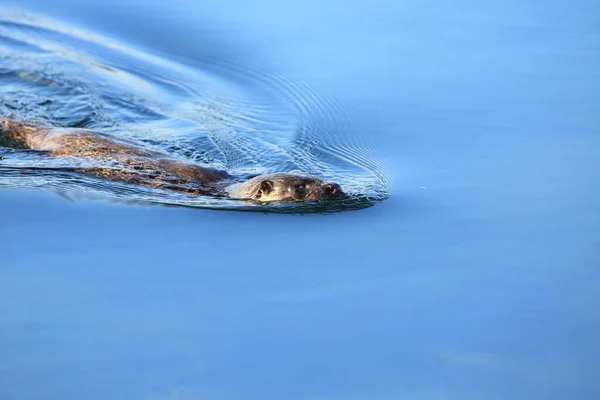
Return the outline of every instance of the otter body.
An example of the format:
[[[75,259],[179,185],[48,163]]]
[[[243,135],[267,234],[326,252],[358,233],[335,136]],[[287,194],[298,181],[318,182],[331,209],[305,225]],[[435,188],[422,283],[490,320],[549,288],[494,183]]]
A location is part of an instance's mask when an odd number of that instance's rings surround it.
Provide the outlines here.
[[[225,171],[205,166],[201,166],[174,159],[167,154],[142,148],[139,144],[103,133],[83,129],[57,128],[15,121],[9,119],[0,121],[0,134],[11,141],[15,147],[41,151],[52,157],[61,158],[68,157],[90,164],[75,171],[106,179],[122,181],[135,184],[195,194],[263,202],[286,201],[309,201],[341,197],[343,193],[339,185],[332,183],[326,183],[313,177],[284,173],[260,175],[244,182],[240,181]]]

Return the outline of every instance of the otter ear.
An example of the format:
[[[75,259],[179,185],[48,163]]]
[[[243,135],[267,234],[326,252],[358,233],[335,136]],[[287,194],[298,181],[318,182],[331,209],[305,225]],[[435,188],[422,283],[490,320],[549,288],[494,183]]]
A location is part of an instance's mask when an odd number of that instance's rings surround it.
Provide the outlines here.
[[[259,193],[261,197],[267,195],[273,191],[273,182],[270,180],[262,180],[260,184]]]

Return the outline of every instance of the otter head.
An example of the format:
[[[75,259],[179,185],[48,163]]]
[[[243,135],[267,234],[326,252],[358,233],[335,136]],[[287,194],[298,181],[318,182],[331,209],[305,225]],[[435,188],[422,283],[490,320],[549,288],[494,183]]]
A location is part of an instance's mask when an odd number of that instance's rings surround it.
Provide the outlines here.
[[[261,202],[293,202],[310,201],[340,197],[344,194],[340,186],[335,183],[326,183],[316,178],[286,173],[270,174],[260,175],[245,182],[233,185],[227,188],[230,198],[235,199],[244,199],[253,200]]]

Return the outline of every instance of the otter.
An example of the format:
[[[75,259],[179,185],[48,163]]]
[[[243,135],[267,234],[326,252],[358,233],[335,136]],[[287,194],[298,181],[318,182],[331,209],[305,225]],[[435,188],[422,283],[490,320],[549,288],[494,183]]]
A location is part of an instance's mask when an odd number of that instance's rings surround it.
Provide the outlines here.
[[[262,203],[315,201],[338,198],[345,195],[338,183],[327,183],[315,177],[290,173],[278,173],[259,175],[246,180],[231,175],[226,171],[206,166],[202,166],[172,158],[167,154],[143,148],[136,142],[100,132],[85,129],[52,127],[42,123],[24,122],[9,118],[0,120],[0,134],[11,147],[34,150],[55,158],[71,158],[86,165],[75,168],[76,172],[110,180],[116,180],[139,185],[200,195],[252,201]]]

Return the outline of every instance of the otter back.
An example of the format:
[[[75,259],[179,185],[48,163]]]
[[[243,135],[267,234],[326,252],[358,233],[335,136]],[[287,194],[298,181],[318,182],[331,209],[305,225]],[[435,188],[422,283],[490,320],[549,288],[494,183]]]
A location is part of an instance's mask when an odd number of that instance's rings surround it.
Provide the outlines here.
[[[76,171],[107,179],[123,181],[148,186],[204,194],[219,194],[219,185],[208,185],[231,177],[226,172],[208,167],[203,167],[176,160],[163,153],[143,149],[133,141],[121,139],[107,134],[81,129],[47,127],[40,124],[30,124],[8,120],[0,121],[0,133],[7,141],[7,145],[19,149],[27,149],[43,151],[53,158],[71,158],[89,161],[89,168],[81,168]]]

